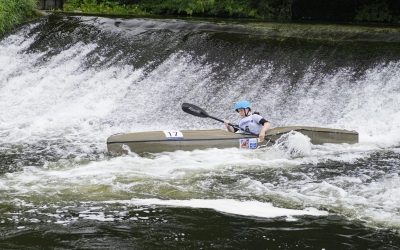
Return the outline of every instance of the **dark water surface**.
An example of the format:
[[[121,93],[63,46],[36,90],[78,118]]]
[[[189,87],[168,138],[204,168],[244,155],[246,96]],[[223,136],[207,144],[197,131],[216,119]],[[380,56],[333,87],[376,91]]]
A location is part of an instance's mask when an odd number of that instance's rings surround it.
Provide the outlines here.
[[[110,222],[84,221],[66,226],[58,225],[47,226],[43,225],[33,225],[20,229],[16,229],[10,225],[2,229],[2,241],[0,245],[3,249],[16,248],[46,248],[50,247],[65,249],[76,248],[80,249],[97,248],[173,248],[219,249],[223,248],[246,249],[303,249],[307,248],[318,249],[396,249],[400,243],[399,238],[396,234],[388,230],[379,230],[366,228],[358,223],[350,222],[343,218],[335,216],[321,218],[307,217],[295,222],[288,222],[277,219],[272,220],[256,218],[249,218],[227,215],[208,210],[200,210],[173,208],[159,208],[151,211],[151,215],[143,214],[149,219],[143,220],[139,219],[135,221],[123,220],[119,222]],[[130,210],[136,209],[131,207]]]

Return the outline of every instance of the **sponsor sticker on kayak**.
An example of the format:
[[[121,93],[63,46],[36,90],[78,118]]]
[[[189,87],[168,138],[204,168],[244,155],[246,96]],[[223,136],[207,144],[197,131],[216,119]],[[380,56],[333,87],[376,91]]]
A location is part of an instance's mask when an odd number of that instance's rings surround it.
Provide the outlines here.
[[[182,132],[178,130],[173,130],[171,131],[163,131],[165,135],[167,140],[183,140],[184,137],[183,136]]]
[[[257,138],[245,138],[243,139],[239,139],[239,148],[242,149],[256,149],[257,147]]]

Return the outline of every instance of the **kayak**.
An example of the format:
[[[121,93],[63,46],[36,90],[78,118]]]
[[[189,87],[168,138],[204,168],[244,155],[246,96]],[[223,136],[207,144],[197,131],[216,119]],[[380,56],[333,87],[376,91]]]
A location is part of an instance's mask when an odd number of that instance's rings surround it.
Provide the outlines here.
[[[207,130],[184,130],[162,131],[154,131],[114,134],[107,139],[107,148],[109,153],[115,155],[127,154],[130,151],[138,154],[168,152],[179,150],[189,150],[213,148],[229,148],[256,149],[262,146],[268,146],[272,145],[283,135],[292,131],[295,131],[309,137],[312,144],[336,143],[344,143],[353,144],[358,142],[358,133],[354,131],[327,128],[298,126],[290,126],[286,127],[279,127],[268,130],[264,142],[258,142],[257,136],[249,134],[234,133],[219,129]]]

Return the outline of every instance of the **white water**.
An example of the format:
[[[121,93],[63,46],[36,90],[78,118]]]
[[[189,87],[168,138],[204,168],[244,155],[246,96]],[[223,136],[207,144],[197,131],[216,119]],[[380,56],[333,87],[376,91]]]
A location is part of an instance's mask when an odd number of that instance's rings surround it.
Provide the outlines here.
[[[42,141],[62,141],[59,149],[62,155],[68,155],[70,149],[82,153],[73,161],[61,160],[55,163],[50,162],[41,167],[25,166],[22,171],[6,174],[0,177],[0,192],[8,195],[42,200],[97,200],[102,198],[106,200],[133,199],[133,203],[210,208],[229,213],[254,216],[269,217],[264,210],[266,206],[277,212],[277,216],[297,214],[285,209],[284,205],[311,207],[366,221],[373,225],[392,228],[400,228],[400,190],[398,174],[383,173],[379,179],[373,180],[368,175],[350,176],[340,175],[323,180],[314,179],[313,175],[296,172],[299,176],[298,180],[288,180],[282,175],[276,183],[262,182],[250,176],[240,175],[246,172],[281,171],[298,168],[305,164],[315,164],[333,161],[351,163],[369,156],[372,152],[391,149],[400,143],[400,61],[373,67],[353,83],[351,69],[339,69],[334,75],[321,75],[319,85],[309,86],[308,79],[317,74],[310,65],[309,73],[300,80],[299,87],[283,107],[279,99],[286,89],[283,84],[267,90],[259,83],[270,76],[273,65],[255,65],[253,69],[234,78],[230,84],[217,91],[213,92],[213,67],[183,51],[173,54],[149,74],[144,74],[143,69],[121,64],[105,68],[84,68],[85,57],[99,45],[79,43],[42,63],[42,53],[22,53],[36,38],[24,38],[23,31],[0,41],[0,144],[28,143],[33,145]],[[294,156],[277,148],[261,151],[239,151],[235,149],[164,153],[150,158],[127,156],[85,163],[79,158],[96,150],[105,152],[105,139],[112,133],[149,130],[223,127],[210,120],[191,117],[180,110],[180,104],[185,101],[207,106],[214,116],[236,119],[234,112],[230,112],[231,104],[240,97],[255,100],[256,109],[271,117],[274,125],[314,125],[357,130],[360,134],[360,143],[355,145],[333,145],[311,146],[301,139],[296,144],[301,154]],[[235,177],[230,184],[219,183],[214,176]],[[228,199],[236,208],[231,210],[220,205]],[[269,203],[264,200],[274,200],[274,207]],[[245,200],[256,198],[260,201]],[[324,215],[320,212],[313,215]]]
[[[351,80],[352,74],[348,69],[340,69],[336,74],[321,76],[319,86],[308,86],[308,78],[318,73],[310,66],[310,76],[306,74],[300,81],[301,86],[289,99],[287,105],[284,106],[278,101],[286,86],[275,86],[275,92],[262,88],[260,83],[272,73],[268,69],[275,66],[255,65],[253,70],[233,79],[231,85],[215,93],[208,86],[212,84],[212,67],[202,62],[183,52],[172,55],[149,74],[144,76],[142,69],[135,69],[127,65],[116,65],[115,67],[82,69],[86,55],[96,49],[97,45],[78,43],[47,61],[41,63],[42,53],[20,53],[34,41],[35,37],[25,38],[21,33],[2,40],[0,44],[0,103],[1,107],[0,126],[2,142],[13,142],[61,139],[82,140],[99,143],[112,133],[160,129],[178,129],[192,127],[223,127],[212,120],[194,118],[180,111],[180,104],[185,101],[216,107],[210,111],[217,116],[238,119],[233,111],[226,113],[236,99],[240,97],[254,100],[255,109],[264,111],[266,116],[277,118],[271,122],[275,125],[289,125],[293,124],[326,126],[356,130],[360,133],[360,141],[384,146],[397,145],[400,141],[400,90],[400,62],[393,62],[386,65],[379,65],[367,71],[365,75],[358,80]],[[241,94],[244,79],[254,90]]]
[[[134,199],[128,202],[129,204],[142,205],[160,205],[181,207],[202,208],[208,208],[230,214],[237,214],[247,216],[251,216],[268,218],[279,217],[299,216],[303,215],[324,216],[328,215],[328,213],[324,211],[319,211],[315,209],[308,208],[301,210],[278,208],[269,203],[264,203],[256,201],[240,201],[223,199],[219,200],[201,200],[197,199],[185,200],[168,200],[150,199],[144,200]]]

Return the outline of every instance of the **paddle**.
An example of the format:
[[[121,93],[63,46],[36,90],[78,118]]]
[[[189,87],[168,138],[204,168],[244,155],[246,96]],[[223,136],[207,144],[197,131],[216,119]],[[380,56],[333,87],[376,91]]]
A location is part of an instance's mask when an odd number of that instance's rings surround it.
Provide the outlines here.
[[[218,121],[224,123],[224,121],[208,114],[206,111],[195,105],[187,103],[183,103],[182,106],[182,110],[185,112],[198,117],[206,118],[210,118]],[[236,125],[229,123],[227,124],[229,125],[236,129],[240,130],[240,127]],[[246,133],[257,136],[258,138],[258,134],[253,133],[249,132],[246,131]]]
[[[218,121],[224,123],[224,121],[220,119],[210,115],[204,110],[201,108],[193,104],[185,103],[183,103],[182,106],[181,105],[183,111],[192,115],[199,117],[206,118],[210,118]],[[229,123],[228,124],[236,129],[241,130],[239,126]],[[248,132],[244,132],[258,137],[259,135],[254,133]],[[270,142],[275,143],[275,141],[270,138],[268,138],[268,142],[266,143]]]

